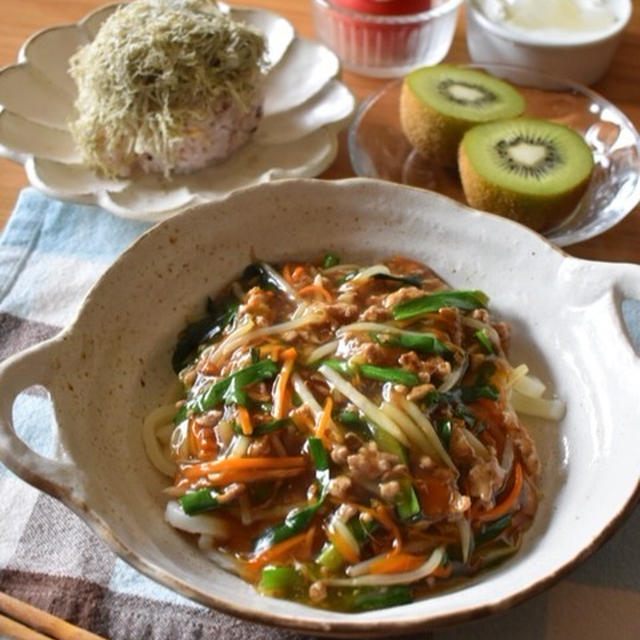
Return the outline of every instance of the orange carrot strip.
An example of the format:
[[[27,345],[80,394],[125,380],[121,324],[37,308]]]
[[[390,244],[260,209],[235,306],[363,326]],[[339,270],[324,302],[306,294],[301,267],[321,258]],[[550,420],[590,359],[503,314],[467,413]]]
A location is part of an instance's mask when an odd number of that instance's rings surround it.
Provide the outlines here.
[[[197,435],[196,430],[196,423],[193,419],[189,421],[187,436],[188,450],[193,454],[197,454],[199,450]]]
[[[316,527],[311,527],[307,532],[306,537],[304,543],[304,548],[300,559],[311,558],[313,550],[313,544],[315,536],[316,531]]]
[[[296,347],[289,346],[291,347],[283,348],[283,349],[279,356],[281,360],[285,361],[291,359],[295,359],[297,356],[297,352],[295,348]]]
[[[310,415],[306,412],[297,411],[291,413],[291,418],[300,430],[306,430],[311,433],[315,433],[315,426],[313,420]]]
[[[287,539],[263,551],[246,562],[248,567],[255,570],[259,569],[270,563],[283,558],[300,544],[306,541],[307,531]]]
[[[237,411],[241,428],[244,435],[251,435],[253,432],[253,425],[248,410],[244,407],[238,404]]]
[[[306,273],[305,269],[302,265],[298,265],[293,271],[291,275],[292,281],[296,281],[303,277]]]
[[[269,355],[273,360],[277,360],[280,356],[281,351],[283,347],[281,345],[273,343],[267,343],[259,347],[260,358],[264,358]]]
[[[319,418],[315,431],[315,436],[322,439],[326,447],[330,446],[326,436],[326,432],[331,420],[331,414],[333,407],[333,398],[329,395],[327,397],[323,411]]]
[[[310,293],[317,294],[321,296],[329,303],[333,302],[333,296],[327,289],[320,285],[315,284],[311,284],[301,288],[297,293],[302,296]]]
[[[223,486],[234,483],[248,483],[266,480],[283,479],[296,476],[305,470],[302,468],[290,468],[286,469],[265,470],[251,471],[235,471],[222,473],[209,476],[207,483],[211,486]]]
[[[397,553],[391,552],[377,560],[370,565],[370,572],[376,574],[386,574],[399,573],[411,571],[422,565],[426,560],[426,556],[419,556],[402,552]]]
[[[398,528],[386,507],[383,505],[378,504],[375,508],[371,508],[355,503],[350,503],[358,510],[368,514],[374,519],[381,523],[392,535],[394,539],[393,544],[393,551],[389,553],[399,553],[402,548],[402,540],[399,528]]]
[[[285,280],[286,281],[290,284],[292,284],[291,266],[290,263],[286,263],[283,268],[282,271],[282,275]]]
[[[520,463],[516,462],[514,466],[514,478],[512,487],[509,493],[502,502],[490,510],[473,514],[474,519],[484,522],[494,520],[504,515],[513,509],[522,490],[524,479],[522,467]]]
[[[330,526],[326,528],[326,535],[329,540],[346,560],[351,564],[356,564],[361,559],[352,547],[333,527]]]
[[[394,538],[394,549],[392,553],[400,553],[402,546],[402,539],[400,531],[389,511],[384,505],[378,505],[374,510],[376,519],[384,525],[392,534]]]
[[[274,400],[272,414],[276,419],[281,419],[285,416],[288,406],[288,388],[289,382],[293,369],[297,355],[297,351],[293,347],[289,347],[282,352],[280,356],[284,363],[275,383],[273,394]]]
[[[295,457],[286,457],[267,457],[261,458],[257,457],[229,458],[222,459],[185,466],[181,470],[181,474],[188,478],[197,478],[211,473],[241,469],[245,470],[270,469],[305,466],[305,458],[301,456]]]

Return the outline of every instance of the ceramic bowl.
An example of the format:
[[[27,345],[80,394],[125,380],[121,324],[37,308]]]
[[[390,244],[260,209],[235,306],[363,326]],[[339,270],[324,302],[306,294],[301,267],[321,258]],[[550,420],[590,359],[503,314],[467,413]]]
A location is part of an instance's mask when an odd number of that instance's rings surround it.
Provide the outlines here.
[[[467,5],[467,23],[466,32],[468,50],[473,61],[479,63],[490,63],[507,64],[567,78],[582,84],[590,85],[602,78],[609,69],[623,31],[630,19],[632,10],[631,0],[613,0],[609,3],[615,16],[615,22],[601,30],[583,33],[561,33],[518,30],[491,18],[481,10],[480,0],[471,0]]]
[[[515,223],[467,208],[437,194],[381,181],[356,179],[334,182],[309,180],[277,181],[239,191],[220,202],[195,207],[157,225],[126,250],[90,292],[74,323],[59,335],[0,364],[0,458],[14,473],[54,496],[78,514],[112,549],[140,571],[181,593],[233,615],[314,634],[371,637],[422,630],[459,622],[511,606],[553,582],[597,547],[630,508],[639,491],[637,402],[630,390],[640,386],[640,360],[631,345],[621,315],[622,298],[640,298],[640,266],[581,261],[567,256],[536,234]],[[409,605],[358,614],[336,613],[259,595],[250,585],[203,559],[193,542],[164,522],[165,480],[146,459],[141,434],[143,418],[166,401],[174,386],[170,357],[177,334],[193,311],[204,308],[205,299],[242,270],[253,254],[267,260],[321,257],[328,249],[347,259],[365,260],[400,252],[428,263],[455,288],[481,288],[490,295],[493,312],[513,325],[511,360],[524,363],[567,403],[567,415],[560,424],[529,422],[544,465],[540,511],[517,556],[459,588]],[[36,383],[49,389],[64,455],[55,459],[41,457],[20,438],[20,425],[12,422],[11,406],[17,394]]]

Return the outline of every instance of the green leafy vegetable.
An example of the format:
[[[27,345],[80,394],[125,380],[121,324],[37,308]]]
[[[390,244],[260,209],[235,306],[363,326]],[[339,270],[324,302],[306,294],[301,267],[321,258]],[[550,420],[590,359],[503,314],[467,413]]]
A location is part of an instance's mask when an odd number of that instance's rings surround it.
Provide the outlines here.
[[[245,387],[260,381],[273,378],[279,370],[279,366],[273,361],[268,358],[248,366],[215,383],[203,392],[183,405],[174,418],[174,423],[178,424],[188,416],[190,412],[201,413],[211,409],[224,402],[228,403],[235,402],[244,406],[248,400],[244,391]]]
[[[423,353],[440,355],[445,356],[451,354],[451,351],[446,344],[430,333],[418,334],[403,333],[401,334],[391,334],[383,338],[378,334],[371,334],[375,341],[383,346],[394,347],[401,347]]]
[[[390,274],[380,273],[374,274],[373,278],[377,280],[384,280],[393,282],[397,282],[408,285],[418,287],[422,287],[422,278],[418,275],[414,275],[402,276]]]
[[[407,604],[413,602],[413,598],[410,585],[394,585],[385,587],[362,587],[352,590],[351,594],[347,595],[343,589],[342,597],[348,601],[348,610],[355,611],[365,611],[374,610]]]
[[[487,334],[483,329],[480,329],[475,332],[475,336],[480,343],[486,351],[490,354],[495,354],[495,350]]]
[[[324,257],[322,265],[324,269],[339,265],[340,261],[339,257],[335,254],[331,252],[327,252]]]
[[[488,297],[482,291],[476,290],[453,290],[451,291],[442,291],[429,294],[400,303],[393,307],[393,317],[398,320],[410,319],[425,313],[437,311],[444,307],[455,307],[465,310],[470,310],[487,307]]]
[[[513,513],[509,513],[489,523],[485,524],[479,532],[475,536],[475,545],[479,546],[486,542],[495,538],[508,528],[511,523]]]
[[[215,303],[208,297],[207,302],[207,316],[190,324],[180,333],[172,358],[172,367],[176,373],[180,372],[188,363],[199,345],[204,342],[211,342],[219,338],[224,330],[234,320],[239,303],[230,297]]]
[[[443,445],[448,452],[449,447],[452,429],[452,423],[450,419],[441,419],[436,422],[436,427],[437,433]]]
[[[258,585],[258,589],[262,592],[265,592],[276,595],[291,594],[291,592],[300,587],[304,581],[303,577],[295,567],[288,565],[267,565],[262,569]]]
[[[183,510],[187,515],[191,516],[208,511],[213,510],[221,506],[218,500],[218,496],[216,492],[208,488],[204,488],[191,492],[187,493],[178,499],[181,505]]]
[[[291,418],[283,418],[281,419],[276,419],[270,420],[255,426],[252,432],[248,437],[259,437],[277,430],[287,425],[292,423]],[[235,433],[244,435],[241,426],[234,422],[233,427]]]
[[[309,451],[316,470],[316,482],[320,490],[317,501],[303,508],[297,508],[289,512],[282,523],[268,528],[254,542],[254,551],[258,553],[272,546],[305,530],[309,525],[316,513],[324,503],[327,495],[330,481],[329,460],[321,439],[310,436],[308,440]]]
[[[359,366],[359,371],[364,377],[385,382],[391,382],[408,386],[416,386],[420,381],[418,377],[415,373],[404,369],[392,367],[386,367],[367,364],[363,364]]]

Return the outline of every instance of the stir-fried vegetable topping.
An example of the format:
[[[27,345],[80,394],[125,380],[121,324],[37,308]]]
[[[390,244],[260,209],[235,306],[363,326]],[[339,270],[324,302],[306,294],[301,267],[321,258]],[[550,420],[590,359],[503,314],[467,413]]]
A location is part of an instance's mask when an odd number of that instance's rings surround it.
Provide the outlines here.
[[[361,611],[404,604],[465,579],[516,550],[535,513],[540,466],[533,443],[510,403],[513,394],[526,398],[531,391],[536,411],[544,407],[544,385],[527,376],[527,367],[512,368],[505,358],[509,329],[489,316],[486,295],[478,291],[452,291],[426,267],[401,257],[367,267],[342,262],[330,252],[317,264],[291,262],[278,266],[256,261],[209,306],[209,317],[182,334],[174,362],[187,362],[179,373],[186,397],[179,403],[167,448],[175,469],[166,518],[175,526],[202,536],[200,546],[212,545],[263,593],[342,611]]]

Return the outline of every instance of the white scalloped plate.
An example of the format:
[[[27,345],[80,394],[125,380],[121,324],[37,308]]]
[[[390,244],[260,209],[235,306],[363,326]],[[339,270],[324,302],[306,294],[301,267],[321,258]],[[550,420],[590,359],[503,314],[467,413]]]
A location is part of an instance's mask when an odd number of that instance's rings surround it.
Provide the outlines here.
[[[350,119],[355,107],[354,95],[337,79],[340,69],[337,57],[323,45],[297,36],[290,22],[273,12],[251,8],[226,7],[234,19],[254,26],[265,34],[271,68],[267,77],[263,119],[253,139],[226,161],[186,176],[175,176],[170,182],[157,175],[137,175],[129,179],[106,179],[97,175],[82,163],[81,155],[66,125],[73,117],[76,88],[67,71],[68,61],[75,50],[93,39],[102,23],[119,5],[113,4],[95,10],[78,23],[49,28],[34,35],[22,46],[17,63],[0,71],[0,155],[23,164],[30,183],[47,195],[76,202],[97,204],[118,216],[153,221],[163,219],[192,204],[218,200],[238,188],[282,178],[317,176],[331,164],[337,154],[337,133]]]

